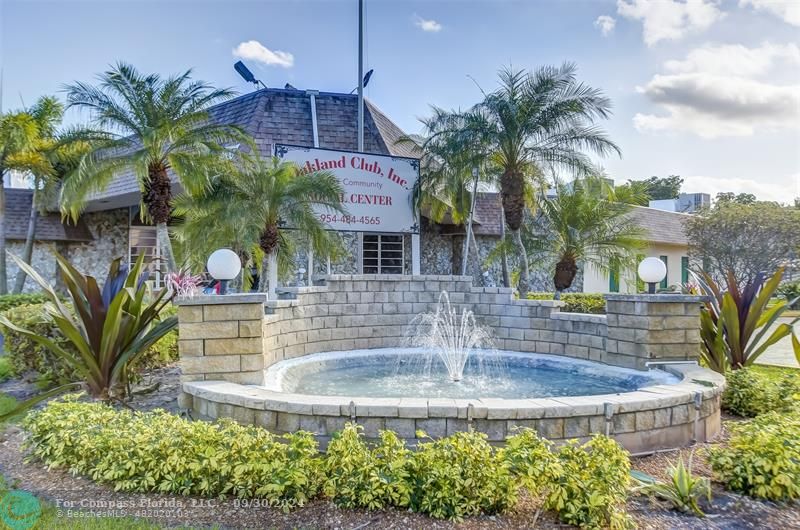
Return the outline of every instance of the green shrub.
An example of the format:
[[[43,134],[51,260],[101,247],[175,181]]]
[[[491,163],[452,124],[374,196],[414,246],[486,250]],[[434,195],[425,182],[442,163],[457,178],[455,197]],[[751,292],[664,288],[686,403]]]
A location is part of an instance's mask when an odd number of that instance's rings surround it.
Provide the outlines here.
[[[303,432],[277,437],[260,428],[242,426],[228,419],[213,423],[186,420],[161,410],[143,413],[115,409],[100,403],[79,403],[72,398],[49,403],[44,409],[30,413],[22,423],[31,435],[27,442],[33,454],[51,468],[66,468],[75,473],[86,475],[98,482],[113,484],[116,490],[171,493],[212,497],[229,495],[244,498],[261,498],[286,510],[302,505],[317,494],[322,480],[316,442],[311,434]]]
[[[335,434],[328,446],[324,465],[326,480],[323,488],[325,494],[339,506],[348,508],[361,507],[372,509],[378,509],[388,506],[407,507],[410,501],[411,485],[409,481],[409,450],[405,448],[404,442],[392,431],[381,431],[379,444],[373,448],[368,447],[363,438],[362,427],[348,422],[344,430]]]
[[[47,297],[41,293],[26,293],[24,294],[14,294],[0,295],[0,312],[22,305],[38,304],[47,301]]]
[[[516,504],[518,486],[508,466],[488,442],[485,434],[477,432],[458,432],[448,437],[433,441],[420,443],[416,451],[412,453],[409,468],[413,490],[409,507],[414,511],[424,513],[436,518],[459,520],[466,516],[499,513]]]
[[[728,446],[709,449],[709,462],[717,480],[723,483],[727,489],[743,493],[752,497],[777,501],[786,501],[800,498],[800,414],[781,414],[777,412],[769,412],[749,421],[731,426],[732,434]]]
[[[710,504],[712,497],[711,483],[708,478],[695,476],[692,472],[693,452],[689,458],[688,466],[684,464],[683,456],[679,457],[676,464],[670,464],[668,471],[669,475],[669,481],[665,482],[660,481],[651,476],[639,471],[632,471],[630,475],[641,485],[636,488],[636,492],[658,497],[671,503],[674,508],[686,513],[691,512],[700,517],[706,517],[700,506],[700,500],[705,497]]]
[[[545,502],[545,508],[555,510],[562,522],[589,529],[609,527],[613,529],[629,527],[631,522],[624,510],[630,479],[630,464],[628,453],[613,439],[600,435],[595,435],[591,440],[580,446],[573,440],[561,447],[557,454],[560,466],[559,473],[548,485],[548,491]]]
[[[500,450],[500,457],[506,462],[511,472],[518,480],[521,485],[534,495],[538,495],[544,492],[550,483],[558,477],[562,471],[557,457],[551,450],[552,442],[540,437],[535,430],[527,428],[518,429],[517,433],[507,438],[505,447]]]
[[[5,350],[12,368],[12,373],[17,375],[30,371],[38,373],[44,379],[57,383],[77,380],[78,375],[69,365],[49,350],[29,337],[10,328],[0,325],[0,329],[5,337]],[[59,346],[71,353],[77,353],[73,345],[61,334],[44,308],[44,303],[17,306],[8,310],[2,314],[18,327],[34,331],[40,335],[51,339]],[[176,361],[178,357],[177,341],[178,339],[177,330],[172,330],[149,348],[132,366],[133,370],[150,370]],[[163,311],[162,316],[167,317],[176,313],[176,308],[171,307]]]
[[[37,372],[43,379],[59,382],[74,381],[78,377],[77,373],[48,349],[25,335],[5,326],[0,325],[5,341],[4,347],[12,367],[13,373],[17,375],[30,371]],[[39,335],[48,338],[61,347],[72,353],[77,354],[77,350],[58,331],[51,318],[44,310],[44,302],[35,304],[20,305],[7,310],[2,314],[10,321],[20,327],[33,331]]]
[[[790,309],[800,309],[800,281],[796,281],[794,282],[784,282],[777,288],[776,293],[786,299],[787,303],[790,303]]]
[[[795,373],[785,373],[776,380],[772,380],[756,372],[750,367],[726,373],[727,385],[722,397],[722,409],[736,415],[746,417],[753,417],[772,411],[786,412],[798,406],[800,397],[800,379]]]
[[[566,305],[560,309],[564,312],[577,313],[606,314],[605,300],[603,294],[599,293],[563,293],[561,299]],[[528,299],[533,300],[552,300],[555,294],[551,293],[528,293]]]
[[[13,377],[15,373],[13,366],[10,359],[8,355],[0,356],[0,382],[2,382]]]

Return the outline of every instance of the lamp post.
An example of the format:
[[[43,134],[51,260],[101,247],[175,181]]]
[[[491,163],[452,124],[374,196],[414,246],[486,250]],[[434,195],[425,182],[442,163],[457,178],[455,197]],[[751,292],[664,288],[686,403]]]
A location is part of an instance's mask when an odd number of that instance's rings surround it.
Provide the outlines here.
[[[212,277],[220,282],[220,294],[224,296],[227,292],[227,285],[229,281],[235,278],[241,272],[241,261],[238,255],[230,249],[218,249],[209,256],[207,263],[208,270]]]
[[[656,290],[656,284],[660,282],[666,277],[667,271],[666,266],[661,259],[653,257],[649,257],[642,260],[638,267],[638,275],[644,282],[648,284],[648,290],[649,294],[655,294]]]

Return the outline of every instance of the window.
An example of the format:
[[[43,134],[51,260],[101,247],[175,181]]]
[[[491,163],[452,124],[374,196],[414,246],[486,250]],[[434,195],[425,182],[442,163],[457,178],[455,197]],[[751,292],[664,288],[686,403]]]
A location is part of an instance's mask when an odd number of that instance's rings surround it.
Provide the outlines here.
[[[156,227],[144,225],[133,225],[129,227],[129,265],[132,267],[141,255],[144,255],[145,270],[150,272],[149,280],[155,288],[163,288],[164,272],[166,265],[159,260],[161,256],[156,235]]]
[[[681,280],[683,284],[687,284],[689,281],[689,258],[684,255],[681,259]]]
[[[666,270],[667,272],[664,278],[661,282],[660,284],[660,288],[665,289],[667,289],[669,285],[668,284],[669,269],[668,260],[668,256],[664,255],[660,256],[661,261],[665,264]]]
[[[362,259],[362,269],[364,274],[404,274],[404,247],[402,235],[371,234],[363,234]]]
[[[609,292],[614,293],[618,293],[620,288],[620,268],[618,262],[615,261],[611,263],[609,273]]]

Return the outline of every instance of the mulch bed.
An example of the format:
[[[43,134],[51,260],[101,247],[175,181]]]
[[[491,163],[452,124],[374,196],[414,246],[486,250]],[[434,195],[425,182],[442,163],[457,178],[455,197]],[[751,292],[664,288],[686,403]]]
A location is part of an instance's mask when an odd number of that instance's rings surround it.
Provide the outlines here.
[[[340,509],[328,500],[317,499],[288,513],[253,501],[225,500],[166,495],[117,492],[110,488],[60,470],[48,470],[39,462],[26,462],[21,448],[25,433],[13,426],[0,436],[0,471],[10,486],[26,490],[61,507],[64,517],[69,509],[93,510],[109,517],[108,505],[125,506],[115,514],[142,517],[163,526],[235,528],[314,529],[493,529],[566,528],[550,513],[541,513],[538,500],[524,495],[513,510],[503,515],[474,517],[459,523],[438,520],[406,511],[391,509],[370,512],[363,510]],[[626,507],[640,529],[714,529],[727,530],[768,528],[786,530],[800,527],[800,502],[787,505],[755,500],[726,491],[715,483],[713,504],[702,506],[708,517],[701,519],[671,510],[666,504],[640,496],[631,496]],[[132,403],[135,408],[145,410],[160,408],[176,411],[177,367],[167,367],[154,371],[141,385],[146,387],[158,383],[158,391],[136,397]],[[712,476],[703,451],[705,443],[695,447],[631,459],[635,469],[664,478],[668,465],[681,453],[686,461],[693,451],[693,472],[705,476]],[[737,420],[724,417],[723,432],[714,444],[724,444],[727,439],[724,424]],[[18,383],[12,383],[19,398],[25,393]],[[12,390],[7,384],[0,384],[0,392]]]

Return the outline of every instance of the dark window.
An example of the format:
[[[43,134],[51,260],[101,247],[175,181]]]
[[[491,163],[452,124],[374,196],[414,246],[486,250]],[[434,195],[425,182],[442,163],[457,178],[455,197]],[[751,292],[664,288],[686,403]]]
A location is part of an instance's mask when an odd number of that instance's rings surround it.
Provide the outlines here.
[[[684,255],[681,259],[681,276],[683,285],[689,283],[689,258]]]
[[[362,257],[363,274],[403,274],[404,264],[404,248],[402,235],[368,234],[364,234],[363,238]]]
[[[618,293],[620,288],[620,270],[619,263],[615,261],[611,263],[609,274],[609,292],[614,293]]]

